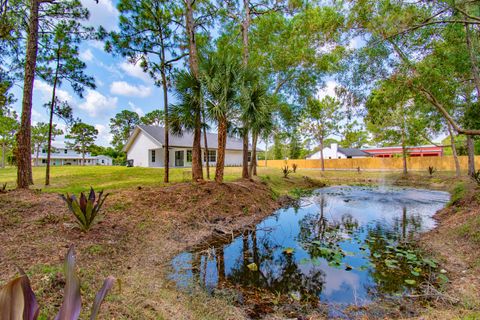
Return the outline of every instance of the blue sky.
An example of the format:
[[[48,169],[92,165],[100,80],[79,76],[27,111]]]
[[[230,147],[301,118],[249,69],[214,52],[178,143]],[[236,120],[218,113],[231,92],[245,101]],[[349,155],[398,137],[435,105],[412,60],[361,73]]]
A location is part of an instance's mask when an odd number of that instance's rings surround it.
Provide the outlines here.
[[[67,100],[73,108],[74,116],[80,118],[84,122],[95,126],[99,132],[96,143],[107,147],[111,140],[109,121],[115,114],[125,109],[137,112],[141,116],[150,111],[157,109],[163,109],[163,95],[161,89],[155,86],[150,77],[138,66],[132,64],[124,58],[106,53],[103,49],[103,43],[98,41],[87,41],[80,46],[80,57],[87,65],[86,73],[94,77],[97,88],[93,90],[87,90],[82,99],[73,92],[67,83],[58,90],[58,97],[62,100]],[[116,0],[99,0],[98,4],[93,0],[81,0],[83,4],[90,12],[90,18],[87,24],[97,27],[101,25],[109,31],[117,29],[119,13],[116,8]],[[52,87],[42,80],[35,79],[32,118],[33,124],[40,122],[48,122],[48,114],[43,105],[50,100]],[[326,95],[334,95],[335,81],[331,79],[326,79],[325,87],[318,91],[319,98]],[[16,86],[13,92],[18,100],[13,107],[20,113],[21,109],[22,88]],[[63,145],[64,136],[56,137],[54,145],[59,146]],[[65,125],[60,121],[56,121],[57,125],[65,131]],[[358,46],[358,39],[354,39],[351,44],[354,47]],[[172,101],[172,94],[169,99]]]
[[[109,132],[109,119],[119,112],[125,109],[135,111],[141,115],[155,109],[163,108],[163,96],[160,88],[156,87],[148,75],[143,72],[141,68],[130,63],[125,58],[113,56],[103,50],[103,43],[96,41],[87,41],[80,46],[80,57],[87,65],[86,73],[94,77],[97,86],[96,90],[86,90],[83,100],[76,95],[66,83],[58,90],[59,99],[69,101],[73,108],[75,117],[80,117],[82,121],[95,126],[99,132],[97,144],[107,146],[111,138]],[[91,0],[82,0],[83,5],[88,8],[90,12],[89,24],[96,27],[103,25],[108,31],[117,28],[118,20],[118,12],[116,8],[116,1],[108,0],[100,0],[98,4]],[[43,104],[50,100],[52,87],[38,78],[35,81],[33,103],[32,120],[34,124],[38,122],[48,122],[48,114]],[[21,109],[22,88],[15,87],[13,92],[18,100],[13,107],[20,113]],[[56,137],[56,145],[62,145],[63,137]],[[65,129],[64,123],[58,122],[59,127]]]

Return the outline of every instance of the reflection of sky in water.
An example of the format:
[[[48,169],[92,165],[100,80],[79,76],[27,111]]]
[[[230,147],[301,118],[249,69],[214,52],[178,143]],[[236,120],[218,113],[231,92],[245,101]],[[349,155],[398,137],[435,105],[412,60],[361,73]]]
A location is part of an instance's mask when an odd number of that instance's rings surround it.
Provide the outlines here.
[[[408,238],[420,231],[431,229],[436,224],[432,218],[435,212],[443,207],[450,197],[446,192],[403,188],[339,187],[322,188],[302,201],[300,208],[286,208],[267,218],[256,226],[256,232],[244,236],[240,235],[229,243],[218,244],[213,248],[201,251],[200,255],[186,252],[179,255],[173,260],[174,271],[171,277],[181,286],[185,288],[191,279],[198,281],[211,290],[216,287],[221,277],[218,263],[223,261],[224,277],[231,283],[261,287],[276,292],[313,294],[326,302],[338,304],[361,304],[369,301],[374,297],[370,294],[377,284],[372,277],[372,266],[362,269],[370,260],[369,249],[361,251],[361,247],[374,230],[394,239]],[[342,260],[342,268],[330,267],[326,259],[314,257],[305,244],[315,240],[327,241],[325,235],[316,229],[321,230],[322,220],[327,228],[327,235],[332,226],[336,227],[334,237],[335,242],[347,255]],[[254,261],[259,267],[259,272],[253,272],[246,266]],[[284,248],[294,248],[294,253],[290,256],[284,252]],[[345,271],[345,264],[353,267],[352,271]],[[220,255],[223,246],[223,260]]]

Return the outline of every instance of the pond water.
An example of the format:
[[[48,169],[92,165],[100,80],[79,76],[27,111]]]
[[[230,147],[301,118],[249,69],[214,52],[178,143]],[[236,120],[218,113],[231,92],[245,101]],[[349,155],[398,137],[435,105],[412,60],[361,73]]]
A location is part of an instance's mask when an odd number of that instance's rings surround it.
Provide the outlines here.
[[[285,297],[289,300],[332,306],[331,310],[338,310],[345,306],[366,304],[383,295],[390,295],[414,289],[426,274],[425,268],[437,267],[433,261],[419,257],[417,251],[411,248],[411,242],[418,233],[435,227],[432,216],[448,202],[449,194],[445,192],[408,188],[336,186],[320,189],[301,199],[297,205],[279,210],[248,230],[233,236],[215,238],[174,258],[171,278],[181,287],[187,288],[192,282],[201,285],[212,293],[221,288],[237,288],[242,296],[260,292],[272,293],[268,297]]]

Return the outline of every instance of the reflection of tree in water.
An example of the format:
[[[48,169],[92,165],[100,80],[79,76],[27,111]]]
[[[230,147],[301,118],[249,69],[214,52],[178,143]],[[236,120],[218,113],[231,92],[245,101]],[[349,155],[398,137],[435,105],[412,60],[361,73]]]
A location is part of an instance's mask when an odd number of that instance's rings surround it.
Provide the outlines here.
[[[199,280],[199,283],[206,284],[205,279],[207,259],[216,263],[216,269],[219,285],[225,281],[241,285],[245,288],[251,287],[256,288],[266,289],[276,294],[287,294],[292,293],[299,294],[301,300],[310,300],[317,299],[323,288],[325,276],[322,270],[312,268],[305,273],[300,270],[294,258],[294,255],[283,252],[283,247],[272,242],[268,235],[258,238],[256,229],[241,236],[241,243],[242,249],[236,260],[234,265],[230,271],[226,274],[224,251],[224,245],[220,245],[214,249],[214,256],[210,252],[210,257],[205,254],[194,254],[195,258],[192,259],[192,264],[193,280]],[[258,268],[258,270],[251,270],[253,262]]]
[[[243,254],[243,260],[238,262],[232,269],[228,277],[231,282],[241,284],[246,287],[251,286],[267,289],[275,293],[287,294],[292,292],[299,293],[301,300],[316,298],[321,293],[324,282],[324,274],[321,270],[311,269],[306,274],[300,270],[294,258],[294,255],[281,251],[281,247],[271,242],[265,237],[259,241],[256,236],[256,232],[254,231],[249,235],[253,241],[244,241]],[[258,270],[252,270],[247,266],[252,263],[258,266]],[[249,243],[252,244],[252,248],[247,247]]]
[[[405,241],[411,241],[416,233],[417,235],[421,231],[423,222],[421,215],[417,214],[408,214],[406,206],[402,207],[402,213],[401,217],[393,217],[393,227],[394,233],[398,235],[398,240]]]
[[[321,248],[326,248],[330,249],[329,254],[336,251],[341,252],[339,242],[345,239],[346,234],[352,234],[359,226],[358,221],[350,214],[346,213],[342,215],[339,221],[329,221],[325,216],[325,209],[327,205],[324,195],[320,195],[317,202],[319,208],[318,212],[306,215],[303,219],[299,221],[300,227],[300,231],[297,240],[304,245],[311,258],[315,258],[320,257],[324,258],[328,261],[330,257],[325,255],[326,251]]]
[[[402,216],[395,219],[393,225],[389,226],[379,223],[374,226],[369,227],[365,242],[369,249],[371,262],[376,266],[369,271],[372,278],[376,284],[375,291],[381,294],[389,294],[402,291],[405,287],[405,279],[410,279],[415,278],[411,273],[411,267],[403,256],[397,254],[399,249],[406,249],[410,248],[408,241],[412,239],[413,234],[417,232],[421,229],[422,220],[420,216],[416,215],[408,216],[405,206],[402,210]]]

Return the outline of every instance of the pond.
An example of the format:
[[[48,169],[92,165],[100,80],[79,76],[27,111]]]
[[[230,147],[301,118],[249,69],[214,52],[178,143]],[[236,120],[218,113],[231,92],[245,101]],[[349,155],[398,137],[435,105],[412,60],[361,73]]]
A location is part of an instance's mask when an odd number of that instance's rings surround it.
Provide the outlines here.
[[[187,288],[193,283],[199,284],[213,294],[221,288],[235,288],[239,293],[236,302],[243,303],[255,296],[259,305],[269,300],[271,306],[290,301],[301,302],[311,305],[327,305],[330,315],[341,316],[341,309],[351,305],[365,305],[382,296],[403,293],[413,290],[436,266],[435,261],[422,257],[412,244],[417,234],[435,227],[434,214],[448,202],[449,194],[445,192],[409,188],[336,186],[319,189],[301,199],[296,206],[281,209],[249,229],[236,235],[217,237],[174,258],[171,278],[181,287]],[[269,310],[257,310],[259,314]]]

